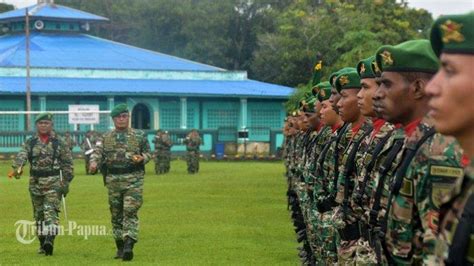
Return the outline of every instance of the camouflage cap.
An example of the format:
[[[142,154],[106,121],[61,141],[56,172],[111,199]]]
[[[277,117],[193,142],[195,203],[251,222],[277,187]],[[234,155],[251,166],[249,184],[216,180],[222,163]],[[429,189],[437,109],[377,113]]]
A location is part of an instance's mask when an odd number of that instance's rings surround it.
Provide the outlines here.
[[[119,104],[114,107],[110,114],[111,117],[113,118],[123,113],[127,112],[127,113],[129,112],[127,104],[123,103],[124,104]]]
[[[352,71],[356,71],[356,69],[352,67],[345,67],[335,72],[330,75],[329,80],[331,86],[335,87],[335,83],[334,83],[337,76],[342,73]]]
[[[45,120],[52,121],[53,117],[53,114],[52,114],[48,112],[45,112],[38,114],[35,119],[35,123],[39,122],[40,121]]]
[[[360,79],[370,78],[372,79],[376,77],[375,71],[374,73],[375,68],[373,65],[373,64],[375,60],[375,56],[371,56],[371,57],[361,60],[357,65],[357,71],[360,77]]]
[[[360,77],[357,71],[351,71],[349,72],[345,72],[338,75],[335,80],[335,86],[339,94],[342,90],[347,89],[359,89],[361,88]]]
[[[431,48],[431,45],[429,41],[424,39],[412,40],[404,42],[394,46],[390,45],[385,45],[379,48],[376,53],[376,62],[382,72],[386,71],[391,72],[413,72],[436,73],[439,67],[438,59]]]
[[[442,16],[435,21],[432,27],[430,36],[432,48],[435,54],[439,57],[441,53],[470,54],[474,54],[474,11],[464,14]]]

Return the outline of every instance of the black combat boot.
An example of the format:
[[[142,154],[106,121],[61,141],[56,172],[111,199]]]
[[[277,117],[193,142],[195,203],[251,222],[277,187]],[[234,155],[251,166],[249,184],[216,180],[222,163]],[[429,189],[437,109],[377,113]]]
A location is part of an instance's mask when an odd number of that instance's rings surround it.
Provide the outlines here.
[[[115,243],[116,243],[117,251],[115,256],[114,259],[122,259],[123,257],[124,241],[122,240],[116,240]]]
[[[46,256],[52,256],[53,254],[54,244],[54,240],[55,236],[51,235],[47,235],[49,236],[46,236],[43,246],[44,251]]]
[[[45,237],[43,236],[38,236],[39,242],[40,242],[40,246],[38,250],[38,254],[43,254],[45,253],[45,249],[44,251],[43,246],[45,241]]]
[[[123,251],[123,261],[131,261],[133,258],[133,249],[134,245],[136,242],[135,240],[129,237],[126,237],[125,239]]]

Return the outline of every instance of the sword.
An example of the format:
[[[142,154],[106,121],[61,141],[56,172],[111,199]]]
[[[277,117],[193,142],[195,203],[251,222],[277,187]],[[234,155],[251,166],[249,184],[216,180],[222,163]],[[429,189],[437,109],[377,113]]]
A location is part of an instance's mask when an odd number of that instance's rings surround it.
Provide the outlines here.
[[[86,137],[86,141],[89,148],[89,150],[85,151],[85,154],[86,156],[92,154],[94,151],[94,149],[93,149],[91,144],[89,138]]]
[[[67,223],[68,223],[67,212],[66,206],[66,202],[65,199],[64,194],[61,195],[62,199],[62,201],[64,213],[65,218],[66,222]],[[62,170],[60,170],[60,180],[62,184],[63,182],[63,177]]]

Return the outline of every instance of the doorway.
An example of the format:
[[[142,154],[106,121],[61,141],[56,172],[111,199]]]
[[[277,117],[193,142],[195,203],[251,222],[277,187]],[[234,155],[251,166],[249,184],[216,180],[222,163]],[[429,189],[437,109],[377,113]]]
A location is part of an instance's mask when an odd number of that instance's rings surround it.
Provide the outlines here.
[[[147,106],[143,104],[140,103],[135,105],[132,111],[132,119],[131,123],[133,128],[138,129],[142,129],[146,130],[151,128],[151,125],[150,112]]]

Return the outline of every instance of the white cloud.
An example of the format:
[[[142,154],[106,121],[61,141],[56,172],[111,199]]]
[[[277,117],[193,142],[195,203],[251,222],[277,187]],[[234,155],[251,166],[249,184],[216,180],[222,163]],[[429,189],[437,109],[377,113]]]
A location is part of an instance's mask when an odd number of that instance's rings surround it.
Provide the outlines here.
[[[435,18],[441,15],[458,14],[462,14],[474,10],[474,0],[408,0],[408,6],[416,8],[422,8],[427,10],[432,13]]]
[[[37,3],[39,1],[35,0],[0,0],[0,2],[14,5],[17,8],[21,8],[33,5]]]

